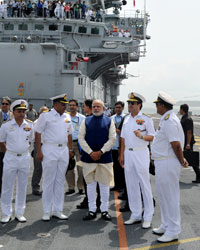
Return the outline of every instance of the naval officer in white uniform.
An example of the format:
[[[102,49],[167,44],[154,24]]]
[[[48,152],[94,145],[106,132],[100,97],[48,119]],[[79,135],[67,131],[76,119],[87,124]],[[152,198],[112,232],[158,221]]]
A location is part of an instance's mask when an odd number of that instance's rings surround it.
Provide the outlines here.
[[[42,193],[43,210],[44,214],[42,218],[45,221],[49,221],[51,216],[51,211],[53,216],[65,221],[68,217],[63,214],[64,196],[65,174],[66,173],[69,160],[69,156],[71,157],[73,156],[72,143],[72,135],[73,129],[71,120],[69,115],[66,111],[66,107],[67,103],[66,94],[63,94],[58,96],[50,98],[53,100],[53,108],[48,112],[43,112],[40,116],[38,120],[34,129],[36,133],[35,136],[35,141],[37,149],[37,158],[42,161],[43,173],[43,195]],[[43,144],[41,148],[41,134],[43,138]]]
[[[26,190],[29,173],[30,166],[30,162],[29,143],[33,141],[34,136],[32,128],[32,122],[25,120],[25,112],[28,107],[28,103],[24,100],[15,100],[11,105],[11,110],[13,113],[14,118],[6,123],[3,124],[0,130],[0,145],[4,148],[5,154],[3,161],[4,165],[1,200],[2,216],[1,222],[6,223],[11,220],[12,212],[12,199],[14,186],[15,182],[15,178],[17,177],[17,183],[15,203],[15,218],[20,222],[26,222],[26,218],[23,216],[25,208],[26,198]]]
[[[153,229],[153,233],[162,236],[157,239],[160,242],[168,242],[172,241],[177,240],[179,235],[181,231],[180,218],[180,199],[179,182],[181,167],[187,167],[188,165],[187,161],[184,158],[182,149],[184,145],[184,133],[182,127],[178,118],[173,111],[173,106],[176,102],[173,98],[164,92],[160,90],[157,100],[153,102],[156,104],[157,112],[158,114],[162,115],[159,125],[158,130],[157,130],[151,147],[152,157],[154,161],[155,165],[155,178],[156,190],[161,212],[161,221],[162,223],[159,228]]]
[[[133,92],[128,95],[128,105],[131,106],[131,113],[125,117],[124,122],[122,128],[121,135],[120,162],[121,166],[125,168],[125,177],[127,189],[129,205],[131,212],[131,216],[129,220],[125,221],[124,225],[128,225],[141,222],[142,218],[142,208],[141,191],[143,196],[144,208],[144,212],[142,228],[146,229],[151,226],[152,217],[154,212],[153,199],[149,176],[149,169],[150,159],[148,146],[149,142],[153,140],[155,132],[152,119],[141,113],[142,105],[145,101],[144,97],[137,93]]]

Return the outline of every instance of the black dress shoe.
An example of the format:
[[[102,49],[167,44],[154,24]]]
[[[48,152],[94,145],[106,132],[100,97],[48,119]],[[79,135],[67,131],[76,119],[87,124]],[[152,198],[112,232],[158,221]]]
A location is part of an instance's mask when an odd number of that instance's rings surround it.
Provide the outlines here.
[[[106,211],[101,213],[101,218],[106,221],[111,221],[112,220],[110,214]]]
[[[84,217],[83,218],[84,221],[88,220],[92,220],[96,218],[96,213],[91,211],[89,211],[87,215]]]
[[[200,180],[195,180],[193,181],[191,182],[193,183],[200,183]]]
[[[78,205],[75,207],[78,209],[87,209],[88,207],[88,203],[83,201],[84,202],[82,202]]]
[[[83,189],[79,189],[79,193],[80,195],[84,194]]]
[[[65,191],[65,195],[67,195],[75,193],[75,190],[73,189],[69,189],[66,193]]]
[[[43,193],[37,190],[33,190],[35,191],[32,191],[32,194],[37,196],[41,196],[42,194]]]

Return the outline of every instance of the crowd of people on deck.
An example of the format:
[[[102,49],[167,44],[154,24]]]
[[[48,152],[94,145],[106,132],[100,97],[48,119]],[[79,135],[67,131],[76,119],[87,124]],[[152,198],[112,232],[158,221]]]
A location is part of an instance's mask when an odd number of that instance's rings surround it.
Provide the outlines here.
[[[40,0],[36,1],[28,0],[30,1],[19,0],[21,1],[13,0],[15,1],[9,0],[11,1],[0,1],[0,18],[21,17],[42,17],[47,18],[45,17],[53,18],[53,17],[65,19],[86,19],[89,21],[93,21],[102,22],[102,16],[103,12],[101,8],[97,10],[87,7],[85,1],[78,1],[74,3],[70,2],[62,1],[54,1]]]
[[[188,115],[189,105],[185,104],[180,107],[182,118],[181,123],[173,111],[174,99],[165,92],[160,91],[155,102],[157,113],[161,115],[159,126],[156,131],[151,117],[141,112],[145,98],[140,94],[132,91],[128,96],[128,114],[124,114],[124,102],[120,101],[116,102],[113,112],[110,106],[106,109],[102,100],[84,100],[83,114],[79,113],[79,105],[78,100],[72,99],[68,101],[66,93],[50,98],[54,106],[50,109],[43,105],[37,113],[32,104],[28,104],[26,100],[20,99],[13,101],[7,96],[2,98],[0,114],[0,167],[1,223],[7,224],[12,218],[12,202],[15,180],[16,178],[15,218],[19,223],[27,222],[24,215],[26,204],[26,192],[30,170],[30,144],[34,145],[31,154],[34,164],[34,169],[31,183],[33,195],[42,196],[43,214],[42,221],[50,221],[52,217],[62,220],[67,220],[68,216],[64,214],[64,196],[74,194],[77,188],[80,195],[84,194],[84,199],[76,209],[88,209],[88,213],[83,217],[83,221],[94,220],[100,211],[102,220],[108,221],[112,220],[109,210],[109,201],[110,191],[122,191],[120,198],[126,198],[125,206],[121,208],[121,212],[130,211],[130,218],[123,223],[127,225],[142,223],[141,228],[146,229],[151,228],[155,202],[153,198],[149,174],[149,166],[153,164],[157,197],[161,213],[161,225],[153,229],[153,233],[159,235],[158,242],[169,242],[177,240],[181,231],[180,212],[180,197],[179,182],[181,167],[188,167],[188,162],[184,157],[183,151],[192,149],[195,142],[193,134],[193,121]],[[200,183],[200,172],[199,167],[194,169],[196,176],[194,183]],[[65,193],[65,185],[67,181],[68,189]],[[42,190],[40,185],[42,177]],[[78,177],[74,178],[77,172]]]

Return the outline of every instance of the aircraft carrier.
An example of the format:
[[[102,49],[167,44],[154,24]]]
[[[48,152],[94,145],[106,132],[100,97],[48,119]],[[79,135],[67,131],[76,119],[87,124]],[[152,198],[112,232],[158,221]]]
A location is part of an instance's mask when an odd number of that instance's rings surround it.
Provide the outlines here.
[[[66,19],[53,17],[38,17],[34,11],[25,17],[7,17],[0,20],[0,68],[1,96],[9,96],[13,99],[24,98],[29,102],[33,103],[34,107],[38,108],[45,104],[51,107],[50,97],[63,93],[67,93],[69,99],[77,99],[81,105],[86,98],[97,98],[102,100],[109,106],[113,106],[116,101],[119,94],[119,87],[123,81],[127,76],[124,66],[132,62],[138,62],[141,56],[145,55],[145,41],[150,38],[146,33],[147,25],[149,21],[149,15],[142,10],[138,10],[126,12],[120,11],[127,2],[124,0],[86,0],[86,6],[97,12],[100,9],[102,13],[100,20],[77,19],[73,18]],[[128,37],[117,35],[122,30],[129,33]],[[72,0],[72,4],[76,1]]]

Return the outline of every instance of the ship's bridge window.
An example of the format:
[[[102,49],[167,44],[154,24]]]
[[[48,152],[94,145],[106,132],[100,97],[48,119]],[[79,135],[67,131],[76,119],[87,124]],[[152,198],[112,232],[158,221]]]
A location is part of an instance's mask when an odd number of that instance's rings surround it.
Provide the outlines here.
[[[23,23],[21,24],[19,24],[18,27],[19,30],[28,30],[28,25]]]
[[[49,27],[50,32],[51,31],[55,31],[58,30],[58,25],[54,24],[50,24]]]
[[[87,28],[82,26],[83,27],[79,27],[78,31],[79,33],[83,33],[83,34],[87,33]]]
[[[6,23],[4,25],[4,30],[14,30],[14,24]]]
[[[44,30],[44,25],[42,24],[35,24],[35,30]]]
[[[72,32],[72,26],[66,25],[63,26],[63,31],[70,32]]]
[[[96,27],[92,28],[91,29],[91,34],[93,34],[98,35],[99,33],[99,29]]]

